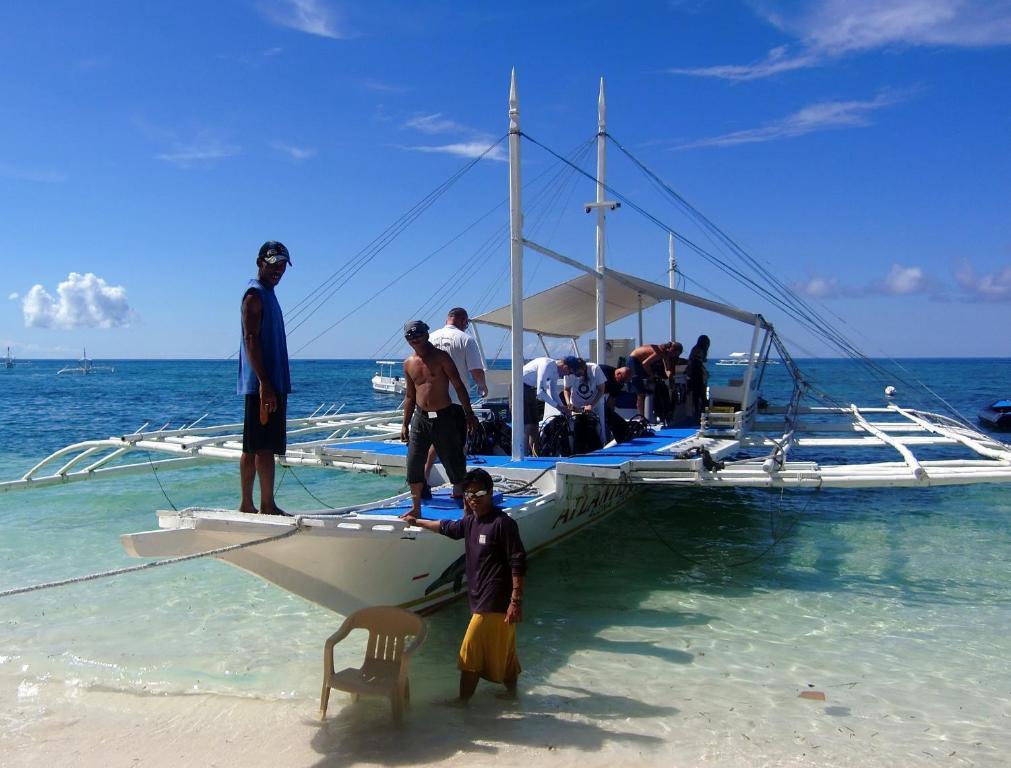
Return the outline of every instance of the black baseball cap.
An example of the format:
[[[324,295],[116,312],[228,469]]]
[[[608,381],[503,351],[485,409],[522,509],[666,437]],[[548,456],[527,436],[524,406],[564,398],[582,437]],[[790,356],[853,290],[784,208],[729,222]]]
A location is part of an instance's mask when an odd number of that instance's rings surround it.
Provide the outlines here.
[[[269,264],[275,264],[282,261],[286,262],[290,267],[292,263],[288,250],[283,244],[277,241],[266,241],[260,248],[258,255],[258,260],[262,260]]]
[[[429,332],[429,327],[423,320],[414,320],[405,324],[404,329],[404,334],[406,338],[413,338],[425,334]]]

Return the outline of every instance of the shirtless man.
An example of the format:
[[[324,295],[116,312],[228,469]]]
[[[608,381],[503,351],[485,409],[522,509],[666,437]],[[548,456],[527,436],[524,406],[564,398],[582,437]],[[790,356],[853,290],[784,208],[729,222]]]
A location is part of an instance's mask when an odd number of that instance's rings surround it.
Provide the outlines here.
[[[429,327],[422,321],[416,320],[405,324],[404,335],[414,354],[403,362],[406,387],[401,439],[408,443],[407,476],[412,498],[411,516],[420,517],[422,491],[427,481],[425,474],[425,463],[429,448],[433,444],[453,487],[453,497],[459,499],[462,507],[462,486],[466,473],[465,437],[459,423],[459,411],[454,408],[449,393],[449,384],[453,386],[465,414],[467,430],[476,430],[477,421],[471,406],[468,391],[450,355],[434,346],[429,340]]]
[[[666,379],[673,375],[675,366],[680,350],[676,350],[677,342],[668,342],[660,345],[652,344],[642,345],[633,350],[630,354],[628,362],[631,370],[631,384],[637,395],[637,409],[641,417],[645,412],[645,398],[647,393],[652,391],[652,382],[654,375],[662,375]],[[661,366],[664,373],[660,374]]]

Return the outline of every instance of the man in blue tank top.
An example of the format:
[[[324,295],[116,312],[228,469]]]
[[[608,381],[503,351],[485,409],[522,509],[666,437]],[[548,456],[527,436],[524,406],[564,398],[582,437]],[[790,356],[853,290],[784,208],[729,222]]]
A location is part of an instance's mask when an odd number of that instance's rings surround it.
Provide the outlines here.
[[[258,476],[260,485],[260,514],[285,514],[276,504],[273,495],[275,464],[275,455],[284,455],[286,451],[286,399],[291,390],[290,376],[283,315],[274,291],[291,262],[287,248],[278,241],[268,241],[261,246],[257,259],[258,274],[256,279],[250,280],[241,303],[242,339],[240,348],[237,393],[245,397],[245,407],[242,454],[240,460],[241,498],[239,512],[258,513],[253,501],[254,478]]]

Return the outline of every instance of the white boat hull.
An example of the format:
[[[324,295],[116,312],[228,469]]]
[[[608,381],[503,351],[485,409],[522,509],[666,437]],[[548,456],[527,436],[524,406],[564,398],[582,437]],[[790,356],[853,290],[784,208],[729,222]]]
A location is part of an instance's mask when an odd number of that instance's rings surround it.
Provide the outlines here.
[[[462,573],[463,543],[419,528],[408,528],[398,517],[354,514],[341,516],[324,515],[303,518],[300,531],[285,538],[223,553],[217,557],[307,600],[344,615],[369,605],[395,605],[425,613],[465,593],[456,577]],[[164,557],[189,555],[285,533],[298,524],[296,519],[245,514],[220,510],[193,509],[159,514],[161,530],[123,535],[122,542],[129,554],[139,557]],[[633,486],[571,477],[555,493],[530,498],[529,503],[509,511],[518,524],[526,549],[530,555],[579,531],[617,509],[633,494]]]
[[[377,375],[372,377],[371,381],[373,390],[376,391],[389,394],[404,394],[406,390],[406,383],[402,378],[398,378],[387,376],[381,376]]]

